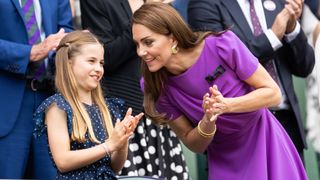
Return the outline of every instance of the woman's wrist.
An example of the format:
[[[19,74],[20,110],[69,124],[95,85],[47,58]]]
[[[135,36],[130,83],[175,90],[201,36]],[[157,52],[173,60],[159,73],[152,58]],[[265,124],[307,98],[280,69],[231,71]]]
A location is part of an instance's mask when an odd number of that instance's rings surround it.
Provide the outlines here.
[[[209,127],[207,126],[212,127],[213,125],[214,129],[210,131],[212,132],[208,132],[208,130],[203,130],[205,129],[201,127],[202,125],[202,121],[204,120],[202,120],[198,123],[197,130],[198,132],[202,137],[207,138],[211,138],[215,135],[216,131],[217,127],[216,129],[216,124],[214,123],[207,123],[206,122],[205,127]],[[211,129],[210,127],[209,129]]]

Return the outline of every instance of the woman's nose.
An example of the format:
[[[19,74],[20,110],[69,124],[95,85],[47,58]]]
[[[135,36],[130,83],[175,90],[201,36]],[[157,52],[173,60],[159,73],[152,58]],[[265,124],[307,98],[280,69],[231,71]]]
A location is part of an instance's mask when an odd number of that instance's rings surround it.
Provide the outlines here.
[[[141,56],[139,57],[143,56],[147,54],[146,50],[142,48],[139,48],[137,51],[138,56]]]

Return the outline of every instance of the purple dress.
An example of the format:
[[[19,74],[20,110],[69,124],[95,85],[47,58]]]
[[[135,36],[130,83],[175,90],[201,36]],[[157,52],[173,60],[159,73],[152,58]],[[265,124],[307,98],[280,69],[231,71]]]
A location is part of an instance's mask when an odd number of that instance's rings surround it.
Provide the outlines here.
[[[293,180],[308,179],[301,160],[291,140],[281,125],[268,109],[263,108],[253,112],[243,113],[230,113],[219,116],[216,123],[217,127],[217,131],[213,140],[207,149],[209,168],[209,179],[239,179],[243,180],[254,179],[272,180],[287,179]],[[203,116],[202,101],[203,96],[213,84],[216,84],[224,97],[236,97],[244,95],[254,90],[248,85],[244,81],[252,75],[256,70],[258,66],[258,61],[231,31],[228,31],[219,36],[211,36],[206,38],[204,48],[197,62],[185,72],[177,76],[169,77],[164,91],[157,102],[157,110],[166,114],[169,119],[173,120],[182,115],[186,116],[192,122],[195,127]],[[219,68],[225,70],[220,76],[213,73]],[[209,75],[216,76],[212,82],[204,79]]]

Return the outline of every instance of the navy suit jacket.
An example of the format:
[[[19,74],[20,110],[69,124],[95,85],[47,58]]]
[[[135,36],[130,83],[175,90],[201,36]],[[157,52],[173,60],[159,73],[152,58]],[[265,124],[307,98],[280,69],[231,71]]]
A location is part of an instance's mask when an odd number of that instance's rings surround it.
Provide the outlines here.
[[[310,74],[314,66],[315,61],[314,54],[312,47],[308,44],[307,39],[302,29],[296,38],[289,43],[283,40],[282,39],[283,46],[275,52],[264,33],[258,36],[254,36],[246,19],[241,9],[236,0],[190,0],[188,10],[189,23],[194,30],[202,30],[221,31],[227,28],[229,28],[239,37],[255,56],[259,59],[260,63],[263,63],[268,60],[274,59],[279,73],[280,78],[292,109],[296,118],[297,123],[299,127],[299,130],[291,130],[295,133],[299,133],[304,144],[303,144],[306,148],[304,128],[299,109],[297,98],[294,91],[292,76],[293,75],[300,77],[305,77]],[[276,5],[276,9],[273,11],[264,10],[268,29],[271,28],[276,16],[284,7],[284,1],[280,0],[273,0]]]
[[[0,125],[0,137],[7,135],[13,127],[18,116],[26,84],[25,75],[29,61],[29,57],[32,46],[28,45],[28,37],[26,28],[24,23],[19,0],[0,0],[0,21],[1,25],[0,32]],[[46,36],[58,32],[60,28],[64,28],[67,31],[72,31],[71,10],[66,11],[66,8],[70,9],[69,0],[40,0],[42,16],[42,23]]]

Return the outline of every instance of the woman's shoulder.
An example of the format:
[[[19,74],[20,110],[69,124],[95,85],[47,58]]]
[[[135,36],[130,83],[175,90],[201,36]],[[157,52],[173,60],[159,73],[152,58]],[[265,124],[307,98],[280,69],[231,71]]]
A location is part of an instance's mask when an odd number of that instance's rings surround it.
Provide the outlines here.
[[[242,42],[235,33],[230,30],[225,30],[227,31],[220,32],[220,33],[216,35],[212,35],[208,36],[205,40],[206,44],[206,46],[214,52],[215,52],[221,57],[223,57],[228,56],[236,51],[238,51],[239,47],[240,47],[244,46]]]
[[[216,34],[209,35],[209,36],[205,38],[205,41],[208,42],[217,42],[215,41],[222,42],[220,41],[231,43],[233,43],[231,42],[239,39],[235,33],[230,30],[224,30],[226,31],[222,31]],[[219,42],[219,45],[223,45],[225,44],[220,44]]]

